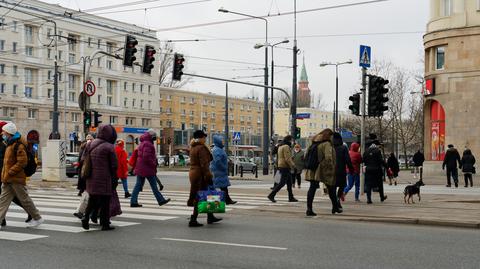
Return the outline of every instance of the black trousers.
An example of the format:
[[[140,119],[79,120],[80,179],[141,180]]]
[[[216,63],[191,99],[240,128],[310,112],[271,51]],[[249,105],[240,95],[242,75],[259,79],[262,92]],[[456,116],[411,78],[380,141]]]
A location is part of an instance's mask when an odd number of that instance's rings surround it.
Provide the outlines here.
[[[232,200],[229,194],[228,187],[222,187],[224,188],[219,188],[224,192],[225,196],[225,202],[228,203],[232,202]]]
[[[297,173],[299,172],[295,169],[294,173],[292,173],[292,185],[295,185],[296,182],[299,187],[301,184],[301,173]]]
[[[294,198],[292,188],[292,177],[291,179],[292,174],[290,173],[290,169],[286,168],[279,168],[279,172],[281,173],[281,178],[279,183],[275,185],[272,191],[269,196],[274,197],[286,184],[287,186],[288,195],[289,199],[293,199]]]
[[[307,210],[312,211],[313,207],[313,202],[315,195],[316,191],[319,187],[320,182],[316,181],[310,181],[310,185],[309,189],[307,193]],[[333,210],[338,208],[338,200],[336,194],[336,190],[335,186],[329,186],[327,185],[328,192],[330,200],[331,200]]]
[[[110,225],[109,224],[109,220],[110,212],[109,214],[110,204],[110,200],[111,196],[103,195],[91,195],[89,196],[89,200],[85,213],[85,218],[90,218],[91,213],[98,212],[99,209],[100,211],[100,224],[105,227]]]
[[[447,185],[451,185],[451,178],[453,178],[455,184],[458,184],[458,172],[457,168],[448,168],[448,166],[446,171],[447,175]]]
[[[470,181],[470,186],[473,187],[473,175],[470,173],[465,173],[464,176],[465,186],[468,186],[469,184]]]
[[[378,188],[378,190],[381,200],[384,200],[384,193],[382,175],[382,170],[373,170],[371,171],[367,171],[365,174],[365,181],[368,182],[365,186],[365,192],[367,196],[367,201],[371,201],[372,191],[373,188]]]

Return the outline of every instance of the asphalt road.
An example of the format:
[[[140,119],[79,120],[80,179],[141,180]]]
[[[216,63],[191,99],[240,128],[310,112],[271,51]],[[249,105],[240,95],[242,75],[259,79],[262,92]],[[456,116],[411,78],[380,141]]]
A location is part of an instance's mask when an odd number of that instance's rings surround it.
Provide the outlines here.
[[[471,230],[365,223],[352,223],[303,218],[252,217],[247,215],[231,213],[226,215],[221,223],[193,229],[187,227],[187,216],[162,222],[146,220],[139,225],[119,228],[107,232],[95,231],[80,233],[52,233],[49,237],[22,242],[0,241],[0,268],[36,268],[226,268],[367,268],[480,268],[480,260],[477,253],[480,248],[480,236],[477,230]],[[23,232],[24,228],[10,228],[9,231]],[[49,234],[49,232],[37,230],[38,234]],[[178,240],[196,240],[199,242],[187,242]],[[201,222],[207,222],[202,217]]]

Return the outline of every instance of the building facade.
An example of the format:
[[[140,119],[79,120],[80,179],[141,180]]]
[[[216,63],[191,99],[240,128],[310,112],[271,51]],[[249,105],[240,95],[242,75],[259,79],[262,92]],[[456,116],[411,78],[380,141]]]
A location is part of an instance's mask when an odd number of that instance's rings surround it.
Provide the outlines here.
[[[305,115],[305,118],[301,119],[297,119],[297,125],[301,130],[301,138],[309,138],[317,134],[324,129],[329,128],[333,129],[333,112],[323,111],[313,108],[297,108],[297,115]],[[290,134],[290,109],[277,109],[274,114],[274,128],[275,134],[281,137]]]
[[[136,56],[139,63],[143,58],[143,47],[147,44],[158,48],[159,42],[154,31],[136,26],[96,16],[33,0],[27,0],[20,3],[0,20],[0,120],[15,121],[21,134],[29,134],[30,139],[40,147],[44,146],[52,130],[54,86],[54,60],[57,54],[59,69],[58,97],[59,103],[59,129],[62,139],[69,140],[72,134],[77,134],[79,139],[83,138],[83,114],[79,107],[78,98],[83,89],[83,81],[90,80],[96,84],[96,93],[90,99],[90,108],[100,112],[102,122],[114,125],[119,133],[119,137],[127,140],[127,149],[131,152],[134,146],[133,141],[147,128],[160,129],[159,115],[160,111],[159,103],[158,68],[152,69],[152,75],[142,73],[140,66],[124,67],[121,60],[98,54],[91,60],[90,78],[84,78],[83,69],[83,60],[98,50],[122,56],[125,36],[132,33],[139,42]],[[54,24],[38,17],[50,18],[56,22],[57,35],[54,34]],[[5,14],[8,10],[1,6],[0,13]]]
[[[425,97],[424,110],[424,149],[427,162],[425,166],[425,173],[440,173],[442,161],[448,144],[453,144],[461,153],[466,148],[470,148],[474,154],[480,153],[480,143],[478,136],[480,129],[478,122],[478,116],[480,116],[480,108],[477,104],[478,90],[480,86],[480,0],[430,0],[430,11],[431,17],[427,26],[427,32],[424,37],[425,57],[425,74],[426,86],[424,92]]]

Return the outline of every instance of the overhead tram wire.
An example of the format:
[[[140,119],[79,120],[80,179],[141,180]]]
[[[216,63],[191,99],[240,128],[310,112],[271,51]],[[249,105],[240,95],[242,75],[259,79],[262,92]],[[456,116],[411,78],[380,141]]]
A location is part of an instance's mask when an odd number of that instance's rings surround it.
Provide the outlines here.
[[[209,2],[213,0],[196,0],[198,1],[194,1],[179,3],[171,4],[158,6],[143,8],[131,9],[125,10],[111,11],[96,13],[91,13],[94,15],[101,15],[110,14],[121,13],[139,11],[150,10],[154,9],[163,8],[169,7],[186,5],[204,2]],[[80,15],[76,17],[80,17],[82,15]]]

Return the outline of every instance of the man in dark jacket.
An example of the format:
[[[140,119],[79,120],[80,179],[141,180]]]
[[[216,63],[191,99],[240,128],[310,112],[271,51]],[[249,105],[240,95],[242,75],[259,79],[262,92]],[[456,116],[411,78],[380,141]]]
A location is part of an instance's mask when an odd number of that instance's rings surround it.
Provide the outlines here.
[[[339,132],[335,132],[333,135],[333,143],[336,153],[336,165],[335,169],[336,181],[336,189],[338,187],[337,196],[340,200],[344,201],[344,190],[346,186],[347,181],[346,177],[347,177],[346,169],[355,170],[352,164],[347,146],[343,144],[343,140]],[[342,207],[339,201],[337,206],[342,209]]]
[[[414,154],[413,158],[414,166],[414,178],[417,178],[417,174],[419,174],[419,178],[421,182],[423,178],[423,164],[425,160],[424,154],[419,150]]]
[[[442,170],[445,170],[445,166],[448,169],[446,170],[447,176],[447,183],[446,187],[451,187],[451,179],[453,176],[454,183],[456,188],[458,188],[458,177],[457,162],[460,167],[461,167],[461,162],[460,155],[457,149],[451,144],[449,144],[444,159],[442,166]]]
[[[375,139],[367,144],[368,148],[363,155],[363,159],[365,166],[365,192],[367,195],[367,203],[372,204],[371,194],[373,188],[378,188],[380,196],[381,202],[385,201],[388,197],[384,195],[383,186],[383,172],[382,167],[386,167],[385,161],[379,148],[380,142]]]

